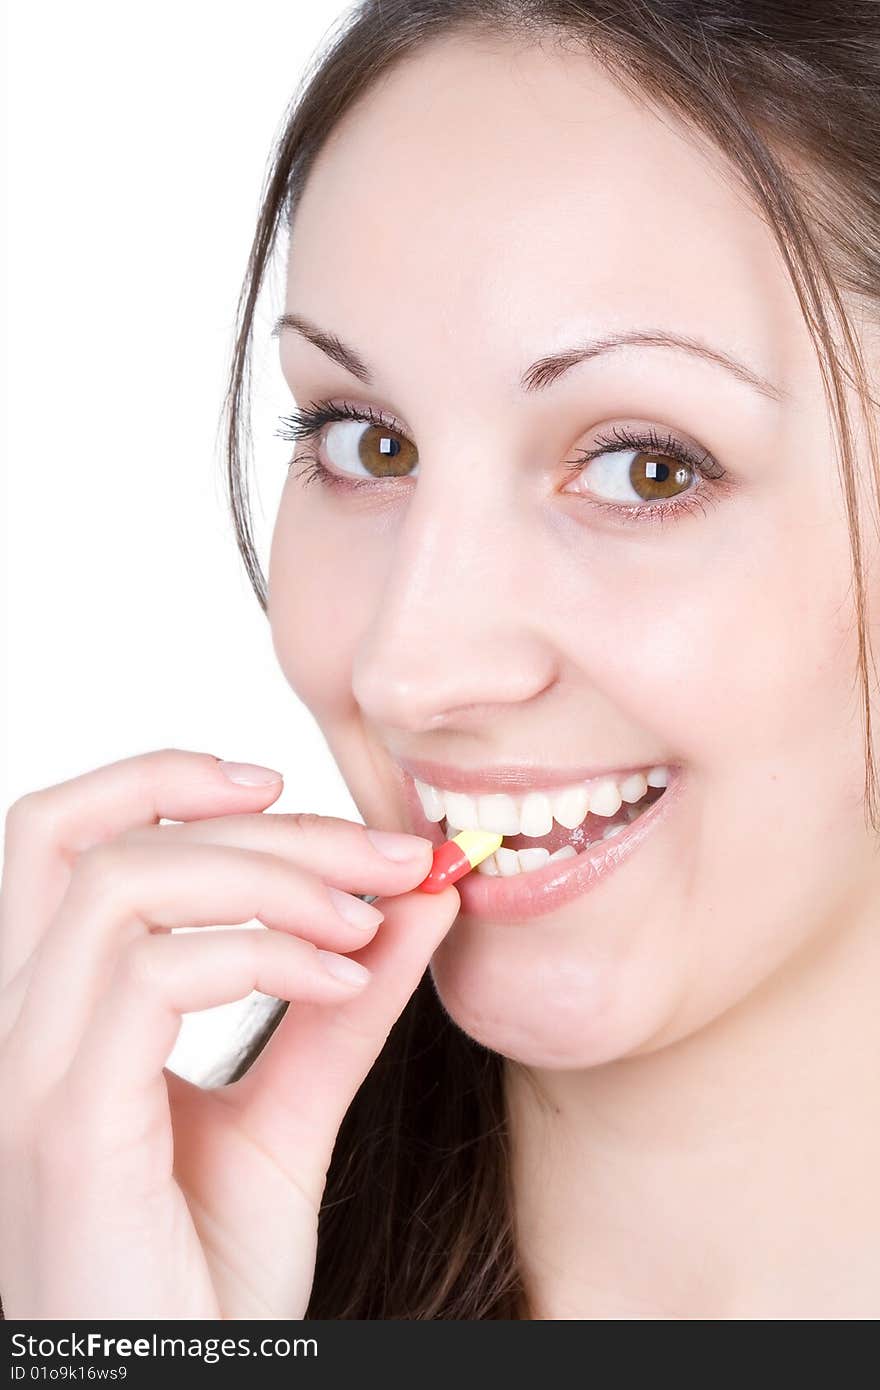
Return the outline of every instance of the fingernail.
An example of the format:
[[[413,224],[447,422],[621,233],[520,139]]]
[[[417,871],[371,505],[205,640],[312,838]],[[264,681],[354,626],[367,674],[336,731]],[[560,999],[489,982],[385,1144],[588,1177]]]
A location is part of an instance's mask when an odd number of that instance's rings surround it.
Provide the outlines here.
[[[352,895],[331,887],[329,891],[334,908],[338,914],[348,923],[364,929],[372,928],[384,919],[384,915],[380,910]]]
[[[424,854],[425,848],[432,849],[431,843],[426,837],[372,829],[366,829],[367,836],[378,851],[385,857],[397,863],[415,859]]]
[[[231,781],[237,784],[252,786],[264,786],[283,780],[283,774],[276,771],[262,766],[223,760],[219,760],[218,765],[223,774]]]
[[[333,976],[348,983],[365,984],[370,977],[370,971],[358,962],[345,955],[325,950],[319,949],[318,954],[325,969]]]

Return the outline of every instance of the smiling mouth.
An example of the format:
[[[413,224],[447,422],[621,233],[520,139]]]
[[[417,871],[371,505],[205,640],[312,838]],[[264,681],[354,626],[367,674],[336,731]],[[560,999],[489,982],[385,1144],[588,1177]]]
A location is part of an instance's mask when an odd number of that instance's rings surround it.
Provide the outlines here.
[[[461,829],[482,829],[504,835],[499,850],[476,867],[475,873],[490,877],[512,877],[546,869],[551,862],[573,859],[599,841],[612,840],[631,826],[653,803],[662,797],[669,780],[669,768],[659,764],[558,787],[516,795],[492,793],[480,795],[444,789],[413,779],[426,820],[437,825],[445,840],[453,838]]]

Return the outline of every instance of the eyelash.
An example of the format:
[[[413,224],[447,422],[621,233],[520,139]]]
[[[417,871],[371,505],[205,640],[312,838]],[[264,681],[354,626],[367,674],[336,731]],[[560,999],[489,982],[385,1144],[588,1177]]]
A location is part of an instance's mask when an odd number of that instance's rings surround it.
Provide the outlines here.
[[[607,433],[596,437],[593,447],[564,465],[566,472],[575,475],[581,474],[592,459],[608,451],[634,450],[660,453],[688,466],[694,473],[710,483],[721,483],[726,472],[708,452],[695,450],[669,432],[664,438],[652,427],[643,430],[616,426]],[[403,433],[392,419],[368,407],[353,406],[346,402],[313,401],[278,420],[281,427],[275,435],[291,442],[300,442],[317,437],[327,424],[340,420],[353,420],[371,424],[398,433]],[[582,498],[616,519],[639,524],[648,520],[662,522],[676,515],[699,510],[705,515],[706,503],[711,500],[712,489],[703,484],[680,496],[639,505],[613,502],[583,493]],[[328,470],[316,455],[295,455],[288,466],[298,462],[303,465],[295,475],[306,485],[316,480],[326,487],[353,490],[364,486],[372,488],[392,480],[345,478]]]

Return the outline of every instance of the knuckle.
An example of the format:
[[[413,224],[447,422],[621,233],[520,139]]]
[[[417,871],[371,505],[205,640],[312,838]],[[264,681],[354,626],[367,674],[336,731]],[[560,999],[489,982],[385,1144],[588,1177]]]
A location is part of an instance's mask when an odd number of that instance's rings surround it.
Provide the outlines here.
[[[115,841],[107,841],[89,847],[78,855],[72,870],[71,885],[76,891],[89,899],[96,899],[112,903],[121,897],[125,886],[131,882],[131,849]]]
[[[136,938],[121,952],[117,965],[117,969],[123,981],[139,993],[146,991],[155,993],[162,974],[158,939],[148,934]]]
[[[385,1045],[390,1035],[390,1028],[378,1031],[367,1022],[359,1020],[356,1016],[349,1016],[344,1009],[334,1012],[327,1022],[330,1029],[344,1035],[347,1042],[353,1039],[359,1045],[368,1045],[378,1053]]]
[[[130,766],[134,769],[141,767],[153,767],[158,764],[164,764],[174,760],[187,757],[187,753],[183,750],[168,746],[151,749],[133,756],[130,760]]]
[[[50,818],[51,797],[49,791],[40,790],[26,793],[19,798],[8,808],[5,818],[5,834],[7,842],[11,843],[21,835],[29,833],[37,826],[45,826]]]
[[[169,774],[175,767],[179,772],[181,763],[189,756],[183,751],[170,747],[163,747],[146,753],[135,759],[133,767],[147,780]]]
[[[103,881],[118,871],[123,854],[123,846],[117,843],[106,841],[88,847],[77,856],[74,872],[81,879]]]
[[[284,818],[293,830],[309,833],[320,829],[326,822],[327,818],[315,812],[294,812],[292,813],[285,813]]]
[[[213,763],[213,757],[174,747],[163,747],[135,755],[126,760],[126,778],[132,782],[141,798],[148,801],[163,784],[172,783],[188,771],[191,775],[193,762],[208,758]]]
[[[242,968],[248,975],[255,975],[269,952],[268,938],[269,934],[267,930],[254,929],[245,931],[240,941],[241,962]]]
[[[191,771],[194,763],[206,763],[210,765],[216,765],[217,760],[214,755],[194,751],[171,746],[166,746],[141,755],[136,761],[150,777],[178,774]]]
[[[117,834],[114,838],[116,845],[121,849],[129,846],[140,847],[147,845],[154,844],[156,832],[159,827],[155,824],[149,825],[139,825],[128,827]]]

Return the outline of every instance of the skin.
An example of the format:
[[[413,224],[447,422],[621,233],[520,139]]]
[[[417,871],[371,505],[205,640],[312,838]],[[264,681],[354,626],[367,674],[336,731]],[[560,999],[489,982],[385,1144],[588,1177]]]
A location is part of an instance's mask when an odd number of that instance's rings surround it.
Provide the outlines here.
[[[433,44],[384,80],[342,121],[311,172],[294,223],[285,304],[355,348],[374,374],[369,388],[293,330],[280,334],[280,365],[297,404],[324,397],[387,412],[418,450],[419,474],[346,493],[288,475],[270,552],[269,607],[274,645],[288,682],[314,713],[368,824],[410,829],[393,774],[395,757],[432,758],[467,768],[526,759],[545,764],[681,764],[688,784],[675,812],[615,874],[563,909],[515,926],[458,918],[430,963],[441,1001],[461,1029],[508,1059],[517,1220],[534,1317],[868,1317],[880,1313],[880,1171],[878,862],[863,813],[864,753],[858,710],[849,544],[831,426],[814,349],[772,237],[719,154],[673,116],[641,107],[588,59],[542,47],[457,39]],[[704,485],[705,507],[662,523],[617,520],[569,492],[563,465],[608,427],[642,422],[695,441],[725,467],[725,486]],[[576,367],[545,392],[522,394],[517,383],[527,363],[593,335],[634,327],[675,329],[735,354],[780,389],[774,400],[712,364],[667,348],[626,349]]]
[[[327,1170],[340,1122],[460,904],[452,886],[431,900],[415,890],[431,862],[430,844],[406,834],[389,839],[350,821],[307,814],[266,813],[283,788],[280,772],[225,763],[208,753],[170,748],[137,755],[22,796],[6,813],[0,907],[0,1089],[6,1105],[0,1135],[0,1287],[6,1319],[302,1319],[312,1288],[319,1212]],[[254,1065],[235,1084],[204,1089],[165,1068],[183,1014],[242,998],[254,989],[293,1002]],[[254,921],[264,930],[193,930]],[[372,907],[350,894],[376,894]]]

